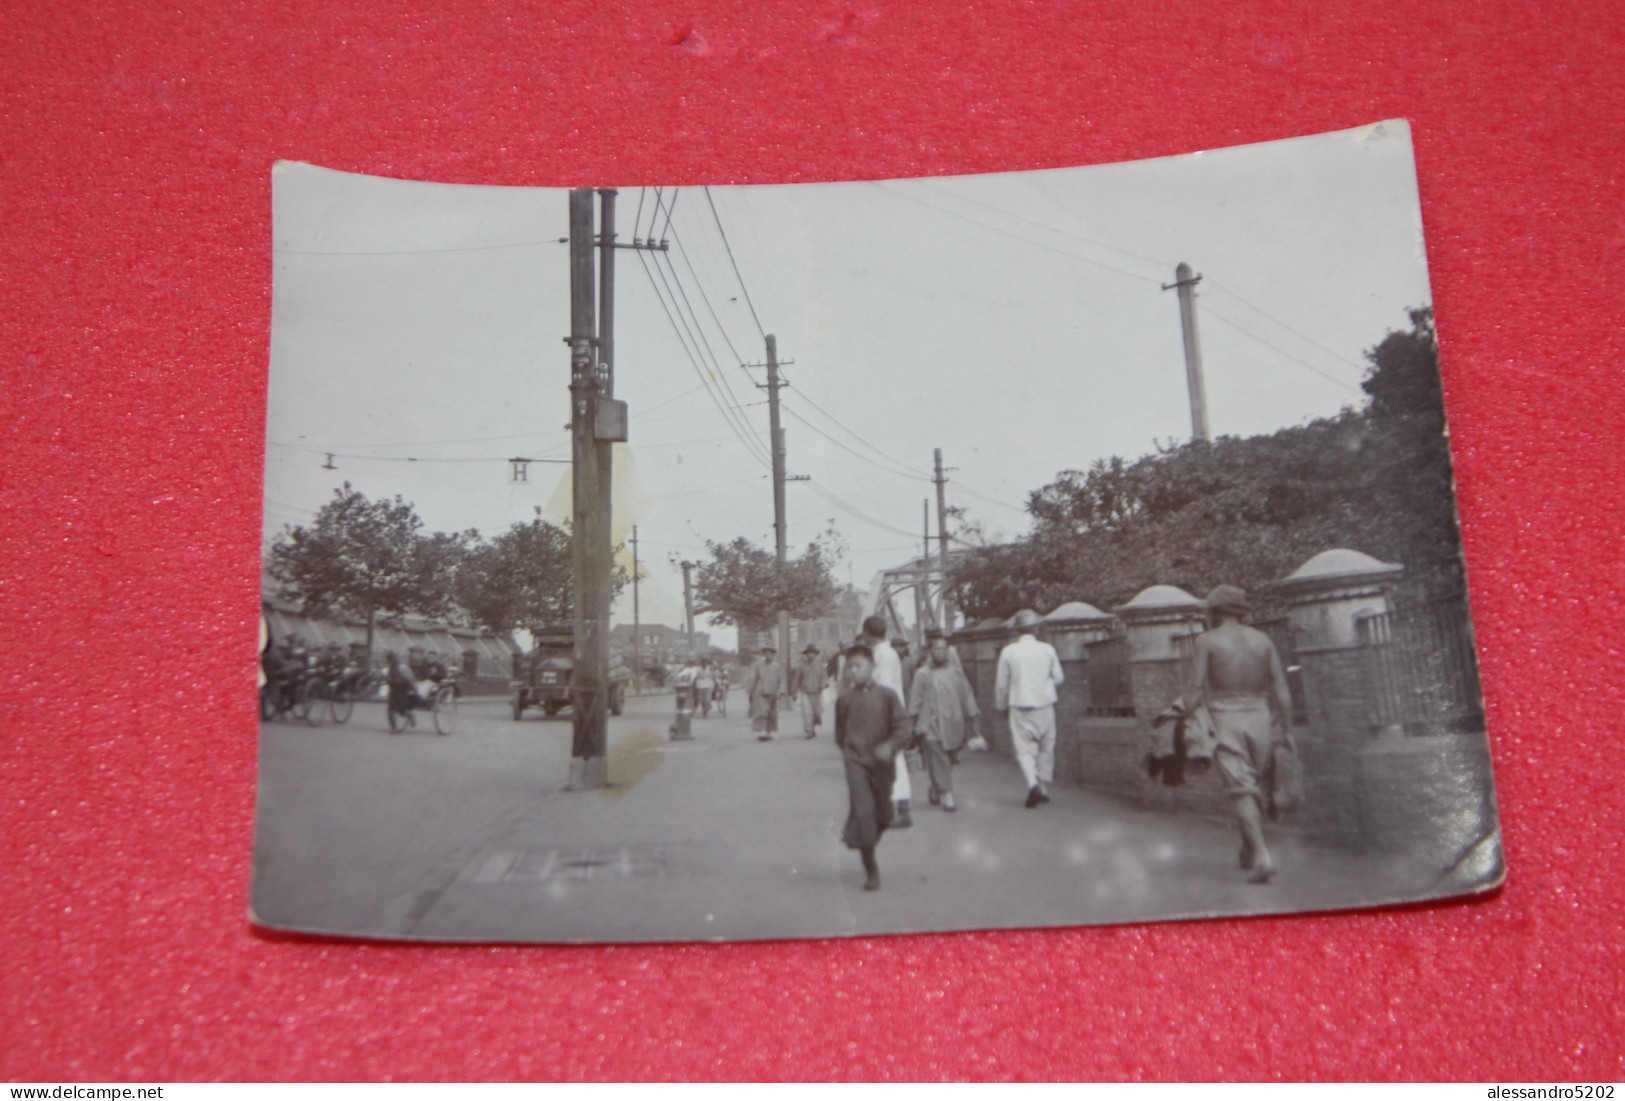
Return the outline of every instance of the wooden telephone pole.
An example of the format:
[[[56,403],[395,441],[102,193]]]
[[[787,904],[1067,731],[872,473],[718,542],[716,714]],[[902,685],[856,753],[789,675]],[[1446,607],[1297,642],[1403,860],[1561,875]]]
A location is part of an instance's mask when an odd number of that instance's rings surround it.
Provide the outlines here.
[[[1176,288],[1180,307],[1193,440],[1210,443],[1205,391],[1194,304],[1194,286],[1201,281],[1201,275],[1195,274],[1189,264],[1182,261],[1176,267],[1176,279],[1174,283],[1161,285],[1164,290]]]
[[[614,249],[629,247],[665,250],[665,242],[621,245],[615,241],[615,190],[598,190],[600,226],[596,239],[593,231],[594,189],[576,188],[569,192],[569,258],[571,307],[570,374],[572,456],[572,585],[575,664],[572,682],[573,739],[569,787],[576,789],[601,787],[605,783],[604,762],[607,750],[609,619],[612,591],[612,444],[627,441],[627,406],[614,398]],[[595,273],[594,250],[599,254]]]

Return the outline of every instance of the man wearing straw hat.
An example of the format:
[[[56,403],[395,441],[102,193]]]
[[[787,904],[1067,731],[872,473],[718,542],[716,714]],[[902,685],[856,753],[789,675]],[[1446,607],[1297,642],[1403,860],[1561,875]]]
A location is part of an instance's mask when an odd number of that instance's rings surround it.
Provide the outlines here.
[[[822,697],[825,680],[824,664],[821,658],[821,652],[815,644],[809,643],[803,652],[801,662],[791,668],[789,676],[789,695],[797,704],[802,722],[804,736],[808,739],[816,738],[817,727],[823,722]]]
[[[1290,691],[1279,655],[1266,633],[1241,623],[1249,608],[1246,592],[1234,586],[1220,584],[1204,600],[1211,628],[1196,639],[1190,682],[1182,698],[1189,713],[1206,703],[1217,742],[1215,758],[1236,814],[1242,840],[1240,863],[1254,885],[1267,883],[1278,870],[1265,842],[1262,830],[1264,795],[1260,779],[1266,774],[1277,737],[1284,737],[1291,715]]]
[[[761,660],[752,667],[747,687],[750,717],[759,741],[772,741],[778,731],[778,707],[780,697],[786,694],[785,669],[777,662],[777,648],[770,645],[760,649]]]

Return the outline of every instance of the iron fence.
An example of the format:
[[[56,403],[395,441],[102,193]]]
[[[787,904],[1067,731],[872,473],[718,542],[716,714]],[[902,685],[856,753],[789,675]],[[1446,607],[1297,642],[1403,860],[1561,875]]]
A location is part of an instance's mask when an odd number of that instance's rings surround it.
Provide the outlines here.
[[[1086,665],[1089,699],[1085,714],[1092,717],[1132,717],[1135,713],[1128,663],[1129,651],[1127,638],[1119,636],[1086,644]]]
[[[1365,656],[1372,699],[1372,721],[1379,726],[1398,726],[1413,734],[1483,731],[1484,713],[1469,611],[1464,597],[1431,601],[1359,618],[1356,622]]]

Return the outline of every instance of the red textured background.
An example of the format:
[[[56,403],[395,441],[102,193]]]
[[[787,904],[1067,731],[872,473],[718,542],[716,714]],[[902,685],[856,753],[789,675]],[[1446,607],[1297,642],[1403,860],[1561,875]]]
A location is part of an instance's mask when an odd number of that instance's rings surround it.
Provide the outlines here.
[[[1625,426],[1620,297],[1625,259],[1625,22],[1616,3],[1223,2],[934,4],[657,0],[647,4],[450,0],[402,13],[385,3],[28,4],[10,0],[0,21],[0,524],[0,1074],[25,1080],[724,1077],[1625,1078],[1622,974],[1620,437]],[[461,182],[555,185],[783,181],[1024,169],[1137,158],[1343,128],[1398,115],[1412,119],[1510,873],[1504,892],[1472,903],[1334,916],[820,943],[592,948],[396,947],[262,939],[245,922],[255,767],[254,636],[269,288],[269,167],[283,157],[359,172]]]

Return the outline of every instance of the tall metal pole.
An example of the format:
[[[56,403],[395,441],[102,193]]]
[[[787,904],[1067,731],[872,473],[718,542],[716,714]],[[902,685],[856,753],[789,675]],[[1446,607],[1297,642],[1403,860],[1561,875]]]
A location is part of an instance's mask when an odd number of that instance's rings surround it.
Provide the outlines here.
[[[574,628],[573,729],[570,788],[600,788],[604,782],[604,760],[607,748],[607,719],[604,688],[607,669],[607,622],[609,587],[608,518],[602,506],[599,445],[595,431],[601,382],[596,369],[593,234],[593,191],[573,188],[569,194],[571,325],[572,536]]]
[[[941,449],[937,447],[934,451],[934,475],[937,503],[939,550],[941,578],[941,616],[940,625],[945,634],[953,630],[953,612],[950,595],[948,563],[948,537],[946,525],[945,478]]]
[[[633,673],[633,693],[641,692],[641,630],[639,580],[640,568],[638,538],[638,527],[633,526],[631,536],[632,558],[632,578],[634,613],[634,628],[632,641]]]
[[[1194,287],[1203,277],[1194,274],[1188,263],[1182,261],[1176,266],[1175,283],[1163,285],[1163,289],[1176,288],[1180,307],[1193,440],[1210,443],[1205,391],[1194,304]]]
[[[767,360],[774,511],[774,521],[777,563],[782,568],[787,562],[786,485],[786,456],[785,441],[780,419],[780,402],[779,391],[782,385],[778,370],[776,337],[772,334],[765,334]],[[778,614],[779,660],[789,663],[790,658],[789,618],[787,609],[780,609]]]

